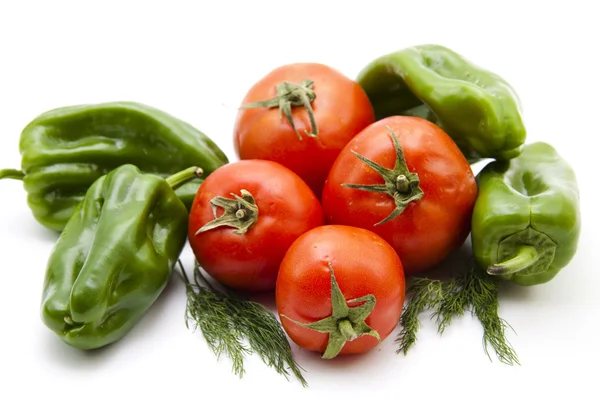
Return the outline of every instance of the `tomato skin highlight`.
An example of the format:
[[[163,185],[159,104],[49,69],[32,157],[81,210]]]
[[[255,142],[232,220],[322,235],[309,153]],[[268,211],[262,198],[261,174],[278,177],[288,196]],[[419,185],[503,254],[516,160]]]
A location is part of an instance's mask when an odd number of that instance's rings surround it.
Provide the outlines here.
[[[243,291],[256,292],[273,290],[276,282],[279,265],[289,246],[302,234],[325,223],[322,208],[317,198],[307,185],[293,172],[277,163],[263,160],[242,160],[222,166],[207,177],[200,187],[191,208],[188,227],[188,235],[190,246],[198,262],[210,276],[226,286]],[[217,196],[232,198],[231,193],[239,195],[243,188],[252,194],[258,207],[258,219],[244,234],[234,234],[235,228],[225,226],[197,233],[205,224],[215,219],[210,201]],[[217,207],[217,216],[221,216],[224,211]]]
[[[393,116],[379,121],[364,129],[343,149],[331,169],[324,187],[322,201],[327,223],[361,227],[377,233],[396,249],[402,261],[406,275],[412,275],[434,268],[465,241],[470,231],[471,216],[477,195],[477,185],[470,165],[452,139],[442,130],[431,122],[417,117]],[[394,200],[386,193],[374,193],[342,186],[344,184],[383,184],[383,178],[352,153],[352,150],[387,168],[394,169],[396,156],[388,127],[394,132],[402,148],[409,171],[418,174],[420,187],[424,193],[422,198],[409,204],[399,216],[379,226],[374,225],[389,215],[396,207]]]
[[[281,117],[279,108],[241,108],[238,112],[234,128],[234,148],[238,159],[263,159],[275,161],[287,167],[296,173],[312,188],[319,199],[323,185],[330,168],[338,154],[351,138],[375,120],[373,108],[364,90],[354,81],[331,67],[317,63],[294,63],[281,66],[273,70],[259,80],[251,87],[242,101],[242,106],[258,101],[270,99],[277,95],[276,85],[284,81],[299,82],[305,79],[313,80],[316,97],[311,103],[318,129],[318,135],[310,138],[304,131],[311,131],[310,119],[304,107],[300,106],[292,107],[292,115],[297,131],[302,137],[301,141],[285,117]]]
[[[331,315],[332,311],[330,273],[328,263],[332,265],[339,286],[346,300],[349,300],[372,294],[376,297],[376,305],[365,321],[371,328],[377,331],[382,341],[389,336],[398,324],[403,308],[406,286],[402,263],[393,248],[379,236],[370,231],[355,227],[336,225],[325,225],[311,230],[298,238],[289,249],[281,263],[276,286],[276,304],[281,322],[287,334],[298,346],[311,351],[324,352],[327,346],[329,335],[301,326],[292,321],[307,323],[318,321]],[[374,336],[364,335],[346,343],[339,354],[352,354],[363,353],[378,345],[378,340]]]

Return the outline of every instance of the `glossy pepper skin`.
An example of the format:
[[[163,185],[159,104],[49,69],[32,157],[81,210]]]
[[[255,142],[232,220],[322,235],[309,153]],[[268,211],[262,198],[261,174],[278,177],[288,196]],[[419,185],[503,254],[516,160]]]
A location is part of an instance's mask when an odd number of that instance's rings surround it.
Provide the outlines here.
[[[91,184],[101,176],[124,164],[134,164],[143,171],[166,177],[193,164],[203,169],[205,177],[220,166],[228,162],[227,157],[215,143],[203,133],[189,124],[153,107],[133,102],[109,102],[100,104],[69,106],[48,111],[33,119],[21,132],[19,146],[22,157],[20,170],[0,170],[0,178],[22,179],[27,195],[27,201],[35,219],[44,226],[55,231],[61,231]],[[195,179],[179,188],[176,192],[189,210],[202,179]]]
[[[471,239],[473,251],[478,265],[489,273],[518,284],[527,286],[546,283],[552,279],[570,262],[577,250],[581,226],[578,185],[574,171],[564,158],[548,143],[536,142],[526,145],[519,156],[509,161],[503,162],[494,161],[486,165],[477,176],[479,194],[473,211]]]
[[[522,117],[520,101],[515,91],[503,78],[492,72],[481,68],[447,47],[433,44],[424,44],[403,49],[377,58],[363,68],[357,77],[357,81],[367,94],[374,108],[377,120],[394,115],[409,115],[422,117],[435,123],[451,136],[471,163],[484,158],[507,160],[518,155],[526,139],[526,131]]]
[[[125,164],[101,177],[93,183],[67,223],[50,255],[46,269],[41,306],[42,321],[66,343],[76,348],[87,350],[102,347],[121,339],[133,328],[159,296],[169,281],[173,267],[186,243],[188,210],[172,189],[194,177],[196,168],[189,168],[164,179],[156,175],[142,173],[135,165]]]

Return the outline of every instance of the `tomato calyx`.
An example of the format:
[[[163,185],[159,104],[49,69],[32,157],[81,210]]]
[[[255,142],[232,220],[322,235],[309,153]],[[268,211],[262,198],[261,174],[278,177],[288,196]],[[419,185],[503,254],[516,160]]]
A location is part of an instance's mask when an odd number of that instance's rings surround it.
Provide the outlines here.
[[[258,218],[259,210],[254,198],[251,193],[244,189],[240,190],[241,196],[231,193],[233,199],[219,196],[215,197],[210,201],[215,219],[202,226],[196,233],[196,235],[202,232],[224,226],[236,228],[233,233],[242,235],[247,232],[250,227],[255,224]],[[223,214],[217,218],[217,207],[223,208]]]
[[[370,335],[380,340],[379,333],[368,325],[365,320],[371,313],[375,306],[376,300],[375,296],[371,294],[358,298],[346,301],[344,296],[339,287],[336,280],[331,263],[328,263],[330,271],[331,281],[331,291],[332,313],[330,316],[318,321],[311,323],[302,323],[291,319],[284,315],[281,316],[299,325],[322,333],[329,333],[329,339],[328,344],[322,358],[327,359],[331,359],[338,355],[346,342],[354,340],[364,335]],[[358,306],[350,308],[347,303],[364,303]]]
[[[375,193],[384,193],[393,198],[396,206],[394,210],[385,218],[373,226],[377,226],[385,223],[395,218],[403,212],[410,202],[417,201],[423,197],[424,193],[419,185],[420,181],[417,173],[410,172],[406,163],[402,148],[397,138],[389,126],[386,126],[392,139],[396,156],[394,169],[388,169],[376,163],[351,149],[352,153],[367,165],[380,174],[384,181],[384,184],[374,184],[368,185],[344,183],[342,186]]]
[[[285,116],[296,134],[301,141],[302,137],[298,132],[295,126],[292,115],[292,106],[303,106],[306,110],[309,116],[312,132],[304,131],[309,137],[315,137],[319,134],[311,104],[316,99],[316,94],[313,89],[314,81],[307,79],[300,81],[300,84],[287,81],[282,82],[276,85],[277,95],[276,97],[266,100],[254,102],[244,106],[241,108],[250,108],[265,107],[269,109],[274,108],[279,108],[281,120]]]

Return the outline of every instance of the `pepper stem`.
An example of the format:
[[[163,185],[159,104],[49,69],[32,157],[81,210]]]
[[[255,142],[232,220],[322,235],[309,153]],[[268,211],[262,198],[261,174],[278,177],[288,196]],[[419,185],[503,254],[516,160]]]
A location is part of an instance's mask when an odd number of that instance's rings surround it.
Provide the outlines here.
[[[522,246],[516,256],[503,262],[493,264],[487,268],[487,273],[491,275],[503,275],[515,273],[525,269],[531,266],[537,262],[539,258],[539,254],[535,247],[531,246]]]
[[[23,171],[14,169],[4,169],[0,170],[0,179],[8,178],[9,179],[23,180],[25,176],[25,174]]]
[[[241,196],[231,193],[234,199],[218,196],[211,199],[211,205],[215,219],[207,223],[196,232],[196,235],[203,232],[220,227],[227,226],[237,229],[232,232],[240,235],[246,233],[251,226],[255,224],[258,218],[259,209],[251,193],[244,189],[240,190]],[[223,214],[217,218],[217,207],[223,208]]]
[[[346,301],[344,296],[339,287],[335,278],[332,264],[328,263],[330,272],[331,282],[331,292],[332,314],[324,319],[311,323],[302,323],[294,320],[284,315],[281,316],[296,324],[313,330],[317,332],[329,334],[329,340],[322,358],[327,359],[333,358],[339,354],[346,342],[354,340],[364,335],[371,335],[380,341],[380,336],[378,332],[374,330],[365,322],[366,318],[370,315],[376,304],[376,300],[375,296],[371,294],[358,298]],[[352,308],[348,307],[348,303],[364,303],[360,305]]]
[[[167,183],[170,185],[173,190],[175,190],[184,184],[193,179],[197,177],[201,177],[203,173],[202,169],[194,166],[183,170],[176,173],[166,178]]]
[[[393,219],[402,213],[409,203],[420,200],[424,194],[423,190],[419,186],[420,181],[417,174],[409,171],[404,155],[403,151],[398,139],[389,126],[387,128],[392,140],[396,156],[394,169],[388,169],[363,156],[353,151],[351,152],[368,166],[378,173],[384,180],[384,184],[375,184],[369,185],[344,183],[342,186],[375,193],[383,193],[387,194],[394,200],[396,207],[386,218],[373,225],[377,226],[385,223]]]
[[[315,137],[319,134],[311,104],[315,100],[316,95],[313,89],[314,82],[308,79],[304,79],[299,84],[286,81],[276,85],[277,94],[276,97],[266,100],[254,102],[241,107],[244,108],[251,108],[264,107],[269,109],[274,108],[279,108],[281,120],[285,116],[296,134],[301,141],[303,137],[298,133],[293,120],[292,111],[292,107],[297,106],[302,106],[307,110],[311,125],[312,132],[303,131],[310,137]]]

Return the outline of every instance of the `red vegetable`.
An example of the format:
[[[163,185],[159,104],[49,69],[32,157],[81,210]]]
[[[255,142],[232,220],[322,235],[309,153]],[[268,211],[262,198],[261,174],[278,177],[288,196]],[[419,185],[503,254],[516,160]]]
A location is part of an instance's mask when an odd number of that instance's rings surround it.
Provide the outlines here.
[[[433,268],[464,242],[470,231],[470,220],[477,194],[476,182],[470,165],[452,139],[441,129],[429,121],[417,117],[395,116],[378,121],[366,128],[347,144],[332,167],[323,191],[322,203],[328,223],[356,226],[371,230],[385,239],[398,252],[407,276]]]
[[[227,287],[248,291],[266,291],[274,288],[280,263],[289,246],[303,233],[323,224],[324,220],[320,203],[308,186],[293,172],[277,163],[263,160],[244,160],[224,165],[209,175],[200,187],[191,208],[188,233],[190,245],[197,260],[207,273]]]
[[[328,172],[336,157],[349,140],[364,128],[374,121],[373,109],[368,98],[362,88],[354,81],[329,66],[315,63],[296,63],[282,66],[273,70],[251,87],[242,102],[242,107],[238,113],[234,131],[234,145],[237,156],[241,159],[265,159],[278,162],[295,172],[308,184],[319,197]]]
[[[276,287],[276,303],[282,325],[291,339],[302,348],[323,353],[323,358],[332,358],[339,354],[361,353],[370,350],[391,333],[398,323],[401,315],[406,289],[402,263],[393,248],[379,236],[368,230],[346,226],[325,225],[314,229],[304,234],[292,244],[281,264]]]

